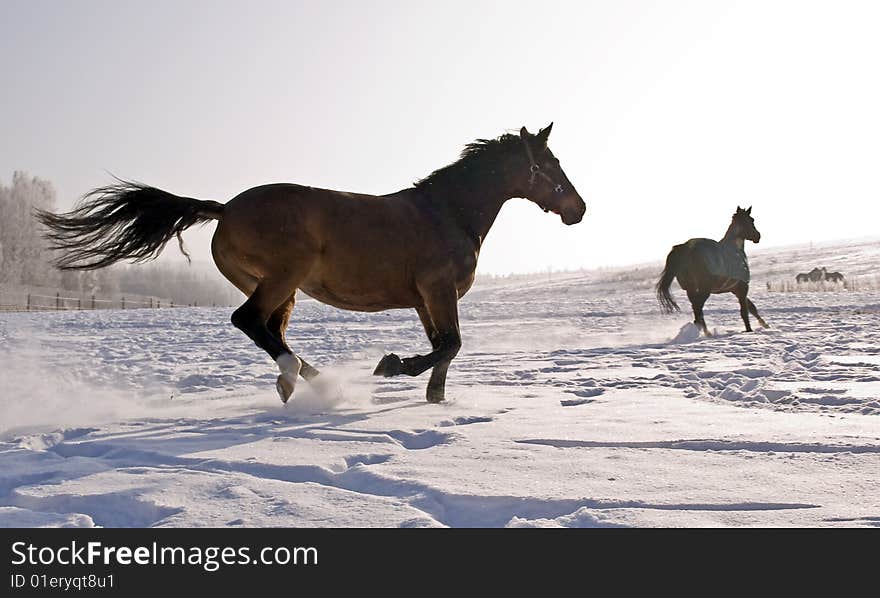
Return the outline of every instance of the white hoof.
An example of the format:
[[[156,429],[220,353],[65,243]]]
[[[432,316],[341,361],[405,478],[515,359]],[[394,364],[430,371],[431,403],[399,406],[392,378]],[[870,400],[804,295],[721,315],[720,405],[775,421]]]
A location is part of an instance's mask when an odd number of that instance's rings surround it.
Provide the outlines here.
[[[297,379],[302,366],[301,360],[294,355],[285,353],[278,357],[276,361],[281,373],[278,378],[276,384],[276,389],[283,403],[286,403],[294,391]]]
[[[282,374],[278,376],[276,383],[276,389],[283,403],[286,403],[294,391],[296,383],[296,377],[286,374]]]

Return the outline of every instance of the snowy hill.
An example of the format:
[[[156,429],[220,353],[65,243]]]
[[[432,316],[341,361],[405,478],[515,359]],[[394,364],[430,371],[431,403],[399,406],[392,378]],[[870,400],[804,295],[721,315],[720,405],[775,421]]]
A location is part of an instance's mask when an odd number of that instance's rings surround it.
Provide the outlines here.
[[[339,382],[342,394],[327,402],[301,382],[291,403],[283,407],[274,392],[275,366],[229,323],[229,309],[194,309],[0,314],[0,526],[160,526],[744,526],[880,525],[880,343],[876,335],[880,321],[880,241],[856,241],[778,249],[749,246],[753,275],[752,299],[773,328],[744,334],[734,296],[712,296],[705,317],[717,336],[701,339],[693,331],[685,295],[674,286],[683,314],[661,316],[652,289],[662,263],[590,272],[479,282],[461,303],[463,349],[450,368],[447,404],[431,405],[423,400],[427,377],[378,379],[369,375],[382,353],[421,354],[429,347],[414,312],[351,313],[303,299],[296,307],[288,335],[296,350]],[[768,292],[765,283],[789,278],[821,265],[866,282],[858,290]]]

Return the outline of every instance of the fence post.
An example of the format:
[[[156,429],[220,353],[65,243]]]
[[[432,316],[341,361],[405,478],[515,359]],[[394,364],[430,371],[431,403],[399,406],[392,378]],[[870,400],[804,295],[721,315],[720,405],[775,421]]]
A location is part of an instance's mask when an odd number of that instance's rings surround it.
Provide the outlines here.
[[[29,292],[27,295],[27,311],[30,311],[31,307],[31,295]]]
[[[94,310],[95,308],[95,296],[93,293],[91,296],[91,309]]]
[[[56,310],[60,310],[60,293],[58,292],[56,292]]]
[[[82,309],[82,305],[81,298],[78,298],[77,301],[77,309],[80,310]]]
[[[161,307],[161,300],[158,300],[157,298],[157,309],[160,309]]]
[[[121,299],[121,309],[125,310],[125,298],[124,295]]]
[[[170,303],[170,307],[173,308],[174,308],[174,304],[173,299]]]

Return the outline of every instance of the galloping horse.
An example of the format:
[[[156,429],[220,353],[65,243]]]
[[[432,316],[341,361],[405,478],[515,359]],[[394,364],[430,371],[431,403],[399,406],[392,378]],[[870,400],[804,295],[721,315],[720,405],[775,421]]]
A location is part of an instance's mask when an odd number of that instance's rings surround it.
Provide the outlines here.
[[[710,335],[703,316],[703,307],[710,294],[732,292],[739,300],[741,316],[745,324],[746,331],[751,332],[749,313],[753,314],[762,327],[770,327],[758,313],[754,304],[748,297],[750,274],[747,258],[744,249],[744,239],[756,243],[760,242],[760,234],[755,227],[750,206],[746,211],[738,207],[726,233],[720,243],[710,239],[695,238],[674,247],[667,257],[666,264],[656,288],[657,296],[663,310],[667,313],[680,310],[669,291],[673,279],[677,279],[681,287],[687,292],[695,317],[694,323],[708,336]]]
[[[427,390],[428,402],[443,401],[447,369],[461,347],[457,302],[472,286],[481,245],[504,203],[513,196],[527,198],[545,210],[555,212],[567,226],[580,222],[587,208],[547,145],[552,124],[533,135],[523,127],[518,135],[506,134],[492,140],[479,140],[467,145],[458,161],[431,174],[411,187],[382,197],[287,184],[271,184],[248,189],[225,204],[182,197],[151,187],[125,181],[90,192],[73,211],[64,214],[38,213],[55,248],[65,251],[56,263],[61,269],[84,270],[101,268],[126,259],[138,263],[154,259],[174,235],[186,255],[180,233],[195,224],[219,220],[212,242],[212,254],[219,271],[249,298],[232,315],[231,322],[271,356],[281,371],[275,387],[284,403],[292,395],[298,375],[312,382],[320,372],[293,353],[284,338],[298,289],[324,303],[347,310],[371,312],[395,308],[415,308],[432,346],[430,354],[402,359],[393,353],[382,357],[373,374],[389,377],[401,374],[416,376],[433,367]]]
[[[825,271],[825,281],[831,282],[838,283],[844,282],[845,278],[843,274],[839,272],[829,272]]]

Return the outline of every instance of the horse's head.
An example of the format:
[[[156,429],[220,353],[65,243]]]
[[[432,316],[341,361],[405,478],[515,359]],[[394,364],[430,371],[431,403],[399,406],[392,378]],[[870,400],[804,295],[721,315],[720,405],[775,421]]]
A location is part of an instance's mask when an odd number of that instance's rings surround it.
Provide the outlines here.
[[[751,241],[755,243],[759,243],[761,236],[760,232],[755,227],[754,219],[751,215],[752,206],[745,210],[739,207],[733,217],[732,224],[736,226],[738,235],[744,239]]]
[[[524,194],[526,198],[535,203],[546,212],[552,211],[560,216],[564,224],[571,225],[581,221],[586,210],[585,203],[561,168],[560,164],[547,145],[547,141],[553,125],[551,124],[534,135],[528,132],[524,126],[519,132],[524,145],[523,151],[527,160],[528,174],[527,189]]]

